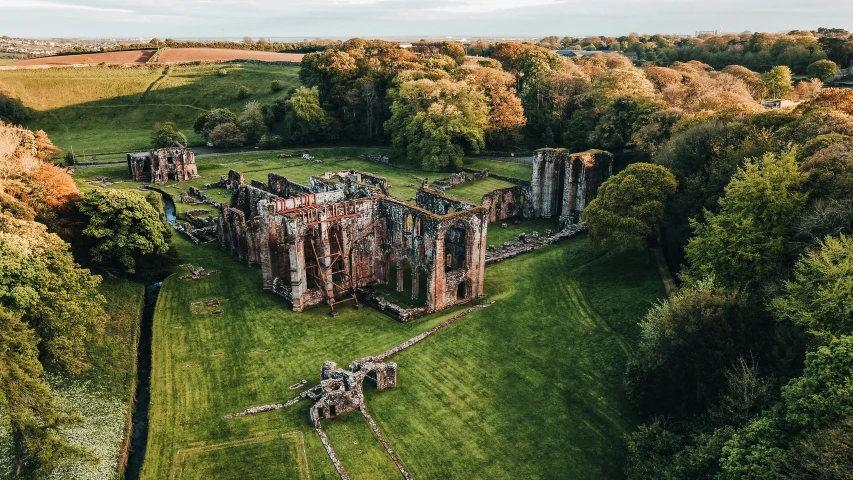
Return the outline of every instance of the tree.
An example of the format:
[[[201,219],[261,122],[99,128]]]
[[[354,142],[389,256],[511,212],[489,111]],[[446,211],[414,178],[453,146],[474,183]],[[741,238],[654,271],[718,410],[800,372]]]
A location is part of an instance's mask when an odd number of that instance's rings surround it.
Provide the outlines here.
[[[792,73],[790,68],[786,66],[778,66],[773,68],[768,72],[762,75],[764,87],[764,93],[767,98],[775,99],[786,98],[793,92],[792,81]]]
[[[735,366],[738,359],[750,354],[748,336],[751,315],[747,302],[742,298],[715,287],[712,280],[705,280],[679,290],[668,298],[651,308],[640,324],[642,335],[638,352],[628,365],[627,384],[630,397],[641,412],[650,415],[673,415],[682,417],[704,413],[728,386],[727,371]]]
[[[801,478],[789,469],[799,464],[801,442],[813,438],[812,433],[831,428],[853,413],[853,336],[843,335],[807,354],[803,375],[792,380],[782,388],[782,400],[778,405],[737,432],[723,447],[723,454],[720,460],[722,471],[718,478],[723,480],[754,479]],[[845,478],[831,475],[832,470],[825,472],[828,476],[816,476],[813,478]],[[849,442],[844,450],[849,453]]]
[[[21,124],[27,121],[30,117],[30,110],[17,98],[6,96],[4,93],[0,92],[0,121],[6,122],[10,124]]]
[[[446,40],[441,42],[439,46],[439,54],[448,56],[454,60],[456,64],[461,66],[464,62],[465,58],[465,50],[459,43]]]
[[[208,139],[211,132],[219,125],[228,123],[235,124],[237,120],[236,115],[227,109],[223,108],[206,111],[198,116],[194,124],[194,129],[195,133],[200,134],[205,138]]]
[[[185,136],[180,130],[176,123],[172,122],[157,122],[154,126],[151,136],[152,145],[156,148],[162,148],[172,146],[174,142],[184,145],[188,144]]]
[[[0,305],[27,323],[40,337],[39,349],[42,363],[51,368],[76,373],[86,369],[86,341],[96,337],[105,325],[106,316],[103,310],[104,298],[96,291],[101,279],[75,263],[67,244],[54,234],[48,233],[44,225],[34,222],[16,219],[0,212]]]
[[[602,110],[616,99],[625,97],[636,100],[650,100],[654,98],[655,89],[653,85],[643,74],[641,70],[634,68],[609,70],[603,75],[593,80],[590,95],[597,109]]]
[[[807,67],[806,72],[811,78],[816,78],[824,82],[834,77],[839,70],[838,65],[833,61],[823,59],[825,60],[818,60]]]
[[[740,288],[756,286],[773,275],[785,260],[785,240],[791,235],[795,221],[805,207],[807,195],[801,191],[806,177],[797,169],[794,151],[779,155],[767,154],[758,161],[748,161],[734,176],[726,188],[724,196],[719,200],[720,213],[705,211],[705,222],[690,221],[695,235],[690,240],[685,251],[692,272],[701,277],[712,276],[723,286],[731,288]]]
[[[853,237],[841,235],[837,237],[828,237],[821,242],[818,249],[807,252],[795,266],[793,280],[784,282],[784,294],[773,300],[771,306],[777,318],[788,321],[804,328],[819,342],[826,343],[835,336],[853,333]]]
[[[655,236],[656,227],[663,217],[665,203],[668,197],[676,191],[677,181],[669,170],[661,166],[644,163],[635,163],[602,184],[595,199],[587,206],[582,215],[589,228],[591,239],[597,244],[613,253],[646,249],[648,262],[648,239]]]
[[[318,88],[299,87],[286,102],[285,127],[287,141],[291,143],[311,143],[322,139],[325,135],[328,121],[326,114],[320,104]]]
[[[246,140],[241,130],[234,123],[225,123],[216,126],[210,133],[208,138],[214,146],[226,149],[242,146]]]
[[[513,133],[521,129],[526,123],[523,106],[515,90],[513,77],[509,74],[498,69],[490,68],[477,67],[464,69],[465,77],[471,85],[475,85],[482,89],[489,100],[490,111],[489,118],[489,127],[487,133],[487,143],[494,144],[510,144],[515,140],[520,140]]]
[[[17,460],[16,475],[21,475],[26,465],[34,465],[37,476],[46,477],[59,464],[75,460],[92,460],[92,452],[70,445],[62,429],[82,424],[82,418],[66,410],[52,395],[46,383],[41,378],[44,369],[38,358],[38,336],[26,323],[0,305],[0,410],[9,421],[14,452]]]
[[[242,113],[238,119],[237,123],[245,138],[245,142],[250,145],[258,143],[261,137],[267,133],[267,127],[262,113],[260,104],[256,101],[251,101],[246,104]]]
[[[449,166],[460,167],[465,151],[477,152],[485,146],[485,131],[488,125],[489,106],[486,97],[480,90],[474,89],[465,81],[454,82],[449,80],[434,81],[426,78],[402,83],[389,94],[393,101],[391,107],[392,115],[385,125],[385,130],[392,139],[392,143],[396,151],[404,155],[411,164],[419,164],[426,170],[436,170]]]
[[[159,212],[140,194],[132,191],[116,190],[97,190],[86,193],[78,205],[79,210],[88,218],[88,225],[82,232],[93,243],[90,250],[93,260],[107,266],[115,266],[129,274],[135,273],[140,257],[153,254],[162,255],[168,251],[167,230]]]

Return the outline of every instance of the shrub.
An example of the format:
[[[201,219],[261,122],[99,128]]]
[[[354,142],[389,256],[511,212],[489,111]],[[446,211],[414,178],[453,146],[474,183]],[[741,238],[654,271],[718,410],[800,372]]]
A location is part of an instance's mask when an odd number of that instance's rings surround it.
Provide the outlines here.
[[[279,92],[285,89],[285,83],[280,80],[273,80],[271,83],[270,87],[272,92]]]
[[[219,76],[222,77],[226,76],[228,73],[226,69],[223,68],[218,71]]]
[[[238,99],[244,99],[249,97],[251,92],[249,88],[248,87],[244,85],[239,88],[237,96]]]

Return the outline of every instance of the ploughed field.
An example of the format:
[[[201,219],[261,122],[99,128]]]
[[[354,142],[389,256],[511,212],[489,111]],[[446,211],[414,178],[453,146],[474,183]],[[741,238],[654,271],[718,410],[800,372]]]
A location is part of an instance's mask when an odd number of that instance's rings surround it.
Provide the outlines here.
[[[207,48],[170,48],[164,50],[161,56],[155,62],[161,64],[196,62],[224,62],[238,60],[254,60],[268,62],[300,62],[304,54],[227,49]],[[113,65],[127,65],[131,64],[144,65],[153,58],[158,49],[144,49],[112,52],[86,53],[25,59],[9,62],[9,66],[41,66],[98,65],[102,64]]]
[[[157,49],[145,49],[141,50],[134,50],[110,52],[88,53],[43,57],[33,58],[14,61],[7,65],[16,67],[33,66],[45,66],[50,67],[57,66],[80,65],[97,65],[101,64],[114,65],[122,65],[133,64],[142,65],[149,61],[157,51]]]
[[[229,64],[176,66],[144,66],[137,68],[120,68],[98,67],[0,71],[0,91],[18,97],[35,112],[25,126],[33,130],[44,129],[56,145],[67,152],[73,150],[82,162],[90,162],[93,155],[100,161],[121,161],[126,152],[150,149],[150,136],[155,122],[175,121],[187,137],[190,145],[202,145],[203,139],[193,132],[193,124],[197,116],[207,109],[224,107],[238,114],[248,101],[256,100],[266,105],[298,86],[298,65]],[[274,79],[285,83],[286,91],[273,93],[270,86]],[[240,86],[247,86],[250,91],[249,98],[237,99]],[[238,54],[252,52],[235,50]]]
[[[203,61],[210,62],[219,62],[239,60],[255,60],[267,62],[289,62],[300,63],[304,54],[295,53],[285,53],[245,50],[205,48],[171,48],[164,51],[158,62],[164,64],[173,63]]]

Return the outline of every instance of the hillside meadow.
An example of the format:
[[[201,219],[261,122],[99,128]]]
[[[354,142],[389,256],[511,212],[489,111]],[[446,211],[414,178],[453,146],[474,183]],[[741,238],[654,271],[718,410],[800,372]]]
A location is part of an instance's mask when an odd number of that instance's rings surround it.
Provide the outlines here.
[[[136,68],[120,68],[100,67],[0,71],[0,90],[19,98],[35,112],[25,126],[33,130],[44,129],[56,145],[65,151],[71,151],[87,160],[92,156],[150,149],[150,134],[155,122],[175,121],[187,136],[190,145],[203,144],[202,138],[193,132],[193,123],[200,112],[213,108],[227,108],[238,113],[247,102],[254,100],[267,104],[284,94],[271,91],[270,84],[275,79],[285,83],[285,91],[298,87],[298,66],[232,63],[188,66],[144,66]],[[238,89],[246,85],[251,92],[248,98],[237,99]]]

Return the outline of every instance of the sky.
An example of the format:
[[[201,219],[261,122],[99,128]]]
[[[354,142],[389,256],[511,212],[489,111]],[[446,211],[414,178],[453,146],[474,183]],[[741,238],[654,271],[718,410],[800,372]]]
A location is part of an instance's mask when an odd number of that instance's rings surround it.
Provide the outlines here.
[[[274,0],[0,0],[0,35],[42,38],[55,37],[104,38],[116,37],[227,38],[258,37],[287,38],[331,38],[350,37],[379,38],[402,37],[525,37],[606,35],[617,36],[634,32],[692,34],[698,30],[721,30],[725,32],[757,31],[774,32],[825,27],[853,29],[853,1],[849,0]]]

